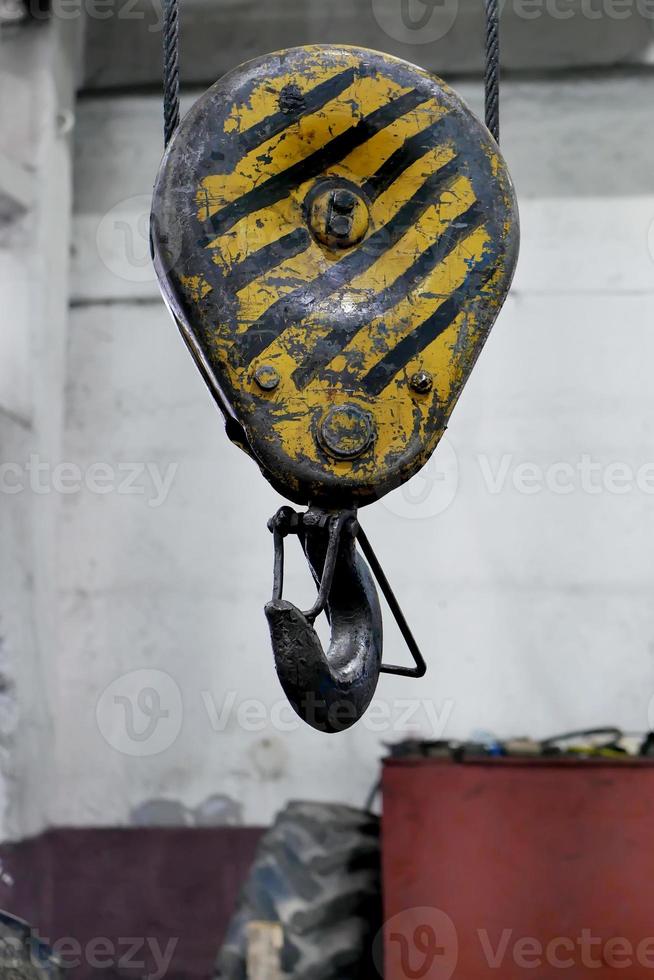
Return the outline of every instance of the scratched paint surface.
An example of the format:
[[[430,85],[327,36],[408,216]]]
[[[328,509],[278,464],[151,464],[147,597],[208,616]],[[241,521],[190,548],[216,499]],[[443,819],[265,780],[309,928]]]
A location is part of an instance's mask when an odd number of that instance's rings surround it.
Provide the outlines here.
[[[438,443],[454,405],[505,299],[517,258],[519,233],[515,194],[504,162],[487,131],[439,78],[388,56],[356,48],[311,46],[274,54],[240,67],[211,88],[191,109],[164,159],[155,188],[152,225],[155,260],[170,305],[214,389],[220,389],[245,430],[249,448],[272,483],[292,499],[368,502],[405,481],[424,464]],[[339,459],[326,452],[319,428],[327,410],[338,405],[356,406],[372,418],[374,437],[357,459]],[[354,198],[352,244],[319,235],[318,224],[328,220],[332,189],[351,191]],[[259,368],[274,369],[277,385],[264,391],[255,379]],[[410,382],[415,372],[426,372],[432,380],[429,390],[415,391]]]

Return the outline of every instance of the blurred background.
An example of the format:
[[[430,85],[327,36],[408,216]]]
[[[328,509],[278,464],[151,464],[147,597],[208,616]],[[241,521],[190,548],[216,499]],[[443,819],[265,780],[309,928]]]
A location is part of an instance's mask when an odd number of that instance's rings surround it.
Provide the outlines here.
[[[161,8],[156,0],[52,0],[49,9],[1,0],[0,48],[0,832],[5,841],[32,837],[51,827],[182,825],[266,826],[285,801],[299,797],[364,806],[386,745],[408,738],[465,739],[482,730],[503,737],[614,723],[631,732],[650,728],[654,690],[654,442],[654,189],[652,184],[654,80],[654,4],[649,0],[507,0],[503,8],[501,144],[521,202],[522,248],[514,287],[430,464],[406,486],[360,514],[429,662],[425,680],[382,677],[373,710],[352,731],[328,738],[293,717],[276,680],[263,608],[271,590],[272,544],[265,522],[282,502],[247,457],[227,441],[221,419],[161,300],[149,257],[148,220],[151,189],[162,153]],[[183,107],[231,67],[262,53],[295,44],[340,41],[387,51],[437,72],[482,114],[483,10],[478,0],[181,0]],[[286,590],[301,606],[313,593],[302,559],[291,560]],[[385,656],[394,662],[405,657],[399,634],[388,622]]]

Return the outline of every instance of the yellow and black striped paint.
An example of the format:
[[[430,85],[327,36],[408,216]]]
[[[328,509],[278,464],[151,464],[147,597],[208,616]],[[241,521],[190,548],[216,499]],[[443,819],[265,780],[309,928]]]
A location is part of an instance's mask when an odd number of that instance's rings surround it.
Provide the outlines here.
[[[279,52],[241,66],[208,90],[185,117],[164,158],[155,186],[152,227],[154,260],[170,308],[228,420],[231,436],[256,458],[266,476],[282,493],[299,503],[362,504],[377,498],[413,475],[431,455],[508,291],[518,255],[518,208],[508,170],[490,134],[440,78],[390,56],[351,47],[314,46]],[[347,213],[344,226],[332,221],[342,204]]]

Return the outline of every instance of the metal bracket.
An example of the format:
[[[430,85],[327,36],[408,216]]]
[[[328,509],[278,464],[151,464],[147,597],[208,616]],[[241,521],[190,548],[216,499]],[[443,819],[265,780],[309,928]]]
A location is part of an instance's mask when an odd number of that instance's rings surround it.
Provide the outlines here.
[[[305,513],[298,513],[288,506],[283,506],[268,523],[274,539],[274,552],[273,601],[281,600],[283,591],[284,549],[283,539],[289,534],[301,534],[305,528],[329,526],[329,545],[316,601],[311,609],[303,614],[311,624],[326,607],[333,579],[340,536],[343,529],[349,523],[351,532],[356,538],[404,639],[414,661],[414,668],[382,663],[381,672],[401,676],[419,678],[425,675],[427,669],[425,660],[409,626],[395,594],[366,534],[357,519],[357,510],[346,510],[333,514],[320,510],[310,510]]]
[[[380,672],[404,676],[419,678],[425,675],[427,667],[423,656],[413,635],[391,586],[371,545],[369,540],[359,523],[358,526],[357,539],[366,558],[376,581],[379,585],[415,663],[415,667],[405,667],[397,665],[382,664]]]

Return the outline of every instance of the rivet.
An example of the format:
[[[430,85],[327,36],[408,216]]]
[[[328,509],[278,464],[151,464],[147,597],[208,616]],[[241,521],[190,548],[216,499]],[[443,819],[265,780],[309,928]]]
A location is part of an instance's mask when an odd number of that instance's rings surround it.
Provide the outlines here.
[[[409,385],[414,392],[421,394],[425,394],[432,390],[433,384],[433,378],[431,374],[423,370],[419,370],[412,375],[409,381]]]

